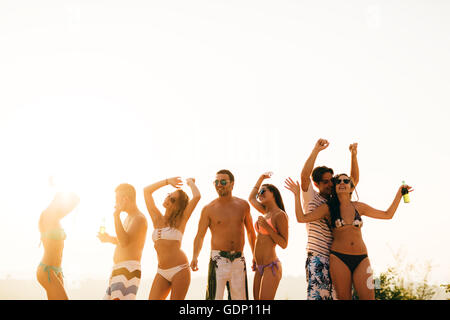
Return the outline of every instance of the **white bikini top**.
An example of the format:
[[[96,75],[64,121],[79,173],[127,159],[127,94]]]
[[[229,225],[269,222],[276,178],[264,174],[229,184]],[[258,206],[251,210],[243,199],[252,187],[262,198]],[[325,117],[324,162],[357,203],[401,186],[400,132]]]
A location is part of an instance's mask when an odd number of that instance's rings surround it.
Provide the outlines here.
[[[164,227],[166,228],[161,228],[153,230],[152,239],[155,243],[158,240],[162,239],[167,240],[176,240],[181,241],[183,236],[182,232],[175,228],[169,227]]]

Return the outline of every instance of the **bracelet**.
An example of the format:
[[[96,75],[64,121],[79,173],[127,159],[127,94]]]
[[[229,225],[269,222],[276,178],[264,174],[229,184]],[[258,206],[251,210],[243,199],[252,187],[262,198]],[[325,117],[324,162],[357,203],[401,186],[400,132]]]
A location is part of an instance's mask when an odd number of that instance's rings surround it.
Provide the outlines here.
[[[258,187],[254,186],[256,187],[253,187],[253,188],[258,190],[260,188]]]

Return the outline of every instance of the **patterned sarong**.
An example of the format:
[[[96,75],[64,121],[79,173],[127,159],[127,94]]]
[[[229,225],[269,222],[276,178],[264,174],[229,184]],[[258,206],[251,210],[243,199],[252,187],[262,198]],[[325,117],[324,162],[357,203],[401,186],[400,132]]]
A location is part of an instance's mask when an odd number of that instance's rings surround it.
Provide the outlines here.
[[[109,280],[109,286],[103,299],[106,300],[135,300],[141,277],[141,266],[139,261],[130,260],[121,262],[113,266],[113,270],[111,276]]]

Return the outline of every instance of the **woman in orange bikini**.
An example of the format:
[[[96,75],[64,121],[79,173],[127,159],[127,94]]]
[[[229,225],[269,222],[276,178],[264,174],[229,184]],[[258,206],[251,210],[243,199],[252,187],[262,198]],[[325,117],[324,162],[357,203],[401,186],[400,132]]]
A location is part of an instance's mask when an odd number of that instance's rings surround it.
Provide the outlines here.
[[[295,193],[295,202],[296,214],[298,222],[309,222],[324,218],[328,220],[332,230],[333,238],[330,253],[330,270],[332,282],[339,300],[352,300],[352,284],[357,292],[360,300],[375,300],[374,287],[372,279],[372,271],[367,253],[367,249],[362,237],[361,228],[363,224],[361,216],[366,216],[378,219],[391,219],[398,208],[402,195],[402,185],[397,191],[394,199],[389,208],[385,211],[375,209],[364,203],[357,201],[351,201],[351,195],[355,188],[353,181],[347,174],[339,174],[332,178],[333,186],[331,196],[327,203],[323,204],[307,215],[304,214],[300,202],[300,186],[290,178],[286,180],[286,188]],[[412,191],[410,186],[406,186],[407,190]]]
[[[261,185],[263,181],[272,175],[269,173],[264,173],[258,180],[249,197],[249,201],[254,208],[264,215],[259,217],[255,224],[255,228],[257,235],[255,246],[255,260],[252,268],[255,273],[253,288],[254,300],[273,300],[282,276],[282,270],[281,263],[277,257],[275,249],[277,244],[284,249],[288,246],[288,219],[284,209],[284,205],[279,190],[271,184],[265,184]]]
[[[72,193],[67,194],[61,193],[57,193],[47,209],[42,212],[39,221],[39,228],[41,235],[41,239],[44,249],[44,255],[37,269],[37,279],[41,286],[45,289],[49,300],[67,300],[68,296],[64,288],[62,270],[61,265],[64,246],[64,242],[66,235],[60,224],[60,220],[73,210],[79,204],[79,197]]]

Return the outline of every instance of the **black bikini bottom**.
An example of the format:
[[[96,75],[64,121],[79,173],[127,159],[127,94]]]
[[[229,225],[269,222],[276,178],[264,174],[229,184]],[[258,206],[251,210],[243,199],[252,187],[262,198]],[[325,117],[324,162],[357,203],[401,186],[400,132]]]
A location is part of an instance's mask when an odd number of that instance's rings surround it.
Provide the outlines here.
[[[330,254],[332,254],[341,260],[350,270],[352,274],[354,271],[361,262],[363,260],[368,257],[367,254],[359,255],[353,255],[343,254],[338,252],[332,251],[330,251]]]

